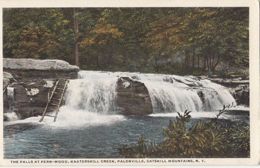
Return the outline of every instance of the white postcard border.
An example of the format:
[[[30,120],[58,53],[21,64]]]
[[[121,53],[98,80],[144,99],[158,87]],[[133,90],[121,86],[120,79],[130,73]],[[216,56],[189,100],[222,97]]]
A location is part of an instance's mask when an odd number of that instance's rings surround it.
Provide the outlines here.
[[[81,165],[99,165],[97,166],[106,165],[112,166],[113,165],[137,166],[168,165],[254,165],[259,164],[260,160],[260,117],[260,110],[259,103],[260,105],[259,78],[260,74],[259,65],[259,4],[258,0],[212,0],[208,1],[204,0],[159,0],[113,0],[109,1],[103,0],[90,0],[86,1],[62,0],[53,1],[39,0],[6,0],[0,2],[0,18],[1,28],[0,37],[3,37],[2,14],[2,8],[13,8],[17,7],[21,8],[28,7],[249,7],[250,11],[249,18],[249,35],[250,81],[250,158],[196,158],[170,159],[172,158],[158,159],[146,158],[142,159],[100,159],[102,158],[96,159],[3,159],[3,93],[0,97],[0,123],[1,136],[0,141],[0,165],[13,166],[50,166],[57,165],[62,166]],[[63,163],[48,163],[48,161],[61,161],[59,162],[68,161],[68,162],[82,160],[86,161],[91,160],[95,160],[100,163],[78,163],[74,164],[70,163],[69,164]],[[121,160],[127,161],[128,160],[135,161],[135,163],[127,163],[119,162]],[[102,160],[109,162],[113,160],[116,162],[114,163],[101,163]],[[1,49],[3,49],[3,38],[0,42]],[[199,161],[190,163],[188,160]],[[0,73],[3,74],[3,68],[0,69]],[[3,87],[3,82],[1,82],[0,87]],[[3,50],[1,53],[1,58],[3,57]],[[0,66],[2,67],[2,59],[1,59]],[[13,161],[18,161],[18,163],[13,163]],[[1,78],[3,81],[3,77],[1,74]],[[147,163],[150,159],[151,163]],[[167,161],[172,160],[172,163]]]

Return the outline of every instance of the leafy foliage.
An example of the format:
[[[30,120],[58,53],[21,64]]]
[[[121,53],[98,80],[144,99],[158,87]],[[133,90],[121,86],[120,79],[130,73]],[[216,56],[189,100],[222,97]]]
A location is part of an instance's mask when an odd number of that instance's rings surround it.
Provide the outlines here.
[[[217,118],[209,121],[199,121],[195,123],[190,126],[191,118],[189,111],[185,111],[182,116],[179,112],[175,121],[170,121],[168,127],[163,130],[164,135],[164,139],[160,144],[150,143],[145,140],[143,136],[141,137],[136,145],[126,145],[122,146],[119,150],[120,154],[124,157],[172,157],[176,158],[197,157],[249,157],[249,126],[243,122],[239,122],[223,121]]]
[[[72,8],[45,8],[35,9],[15,8],[11,9],[5,8],[3,16],[4,46],[4,57],[27,58],[38,58],[42,59],[51,58],[63,59],[73,64],[75,63],[76,55],[79,57],[81,69],[92,69],[116,71],[134,71],[167,73],[186,74],[208,74],[220,72],[235,72],[239,69],[243,70],[248,69],[248,52],[249,48],[248,41],[249,36],[248,25],[249,13],[248,8],[77,8],[76,10]],[[76,50],[75,46],[79,46]]]

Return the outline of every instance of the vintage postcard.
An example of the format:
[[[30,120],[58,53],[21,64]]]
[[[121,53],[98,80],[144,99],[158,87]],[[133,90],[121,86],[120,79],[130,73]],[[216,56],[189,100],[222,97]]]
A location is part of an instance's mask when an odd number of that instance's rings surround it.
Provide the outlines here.
[[[260,161],[260,147],[259,70],[259,4],[257,0],[243,0],[183,1],[162,0],[158,1],[114,1],[108,2],[104,0],[82,1],[59,1],[52,2],[27,0],[27,1],[1,1],[1,72],[2,76],[1,111],[0,166],[72,166],[115,165],[119,166],[186,165],[257,165]]]

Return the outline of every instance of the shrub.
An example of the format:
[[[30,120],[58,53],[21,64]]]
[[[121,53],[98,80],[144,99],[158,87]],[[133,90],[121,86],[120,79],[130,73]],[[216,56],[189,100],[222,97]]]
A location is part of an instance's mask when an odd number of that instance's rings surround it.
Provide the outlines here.
[[[119,153],[124,157],[138,158],[149,157],[168,157],[181,158],[204,157],[249,157],[249,127],[247,123],[239,121],[233,122],[235,121],[222,120],[218,118],[225,110],[225,106],[219,113],[216,118],[206,121],[201,120],[197,122],[190,126],[191,117],[189,111],[185,111],[182,116],[179,112],[176,120],[172,121],[170,120],[169,124],[167,128],[163,129],[164,136],[164,140],[158,144],[152,143],[146,140],[141,136],[138,141],[136,145],[124,145],[119,149]]]

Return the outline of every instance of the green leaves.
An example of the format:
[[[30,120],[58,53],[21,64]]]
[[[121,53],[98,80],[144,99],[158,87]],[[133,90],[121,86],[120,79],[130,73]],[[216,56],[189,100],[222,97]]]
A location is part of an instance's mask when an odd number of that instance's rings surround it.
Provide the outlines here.
[[[220,63],[227,63],[245,68],[248,68],[248,64],[242,64],[239,60],[242,58],[248,58],[248,8],[188,8],[183,9],[176,9],[176,13],[161,17],[162,18],[151,23],[152,27],[151,31],[147,34],[146,45],[152,48],[155,53],[159,51],[163,48],[163,52],[169,52],[165,55],[175,55],[175,53],[184,51],[187,54],[185,54],[182,62],[184,67],[191,68],[193,72],[196,68],[200,69],[201,68],[205,71],[215,71],[217,67]],[[189,58],[191,54],[192,59]],[[241,16],[242,14],[242,18],[238,19]],[[197,65],[195,66],[195,61]],[[167,37],[164,35],[167,34]]]
[[[222,71],[226,72],[229,67],[238,67],[238,69],[247,69],[249,64],[248,57],[249,52],[248,39],[248,8],[77,8],[75,14],[73,8],[34,8],[26,9],[19,8],[15,9],[4,9],[3,25],[4,37],[4,57],[58,58],[74,63],[74,59],[73,55],[75,47],[75,40],[80,45],[79,54],[82,68],[104,70],[134,71],[187,74],[198,74],[217,71]],[[79,32],[74,35],[74,14],[77,19]],[[21,32],[25,35],[25,31],[30,28],[26,38],[21,38]],[[40,35],[37,31],[41,31]]]
[[[48,9],[9,9],[4,12],[4,51],[4,57],[36,58],[53,58],[68,59],[64,56],[70,54],[66,53],[67,49],[63,49],[67,46],[66,43],[69,43],[68,38],[70,34],[70,31],[65,29],[68,26],[69,22],[68,20],[64,18],[62,11],[59,9]]]
[[[182,115],[180,112],[174,121],[170,121],[168,127],[163,129],[164,136],[164,140],[159,144],[149,144],[147,140],[146,141],[142,135],[136,145],[129,145],[123,146],[119,150],[120,154],[125,157],[165,157],[177,158],[210,157],[249,157],[249,132],[250,132],[248,124],[238,121],[236,122],[219,120],[218,118],[207,121],[201,120],[191,124],[190,117],[191,119],[190,112],[186,110]],[[219,115],[222,114],[225,109],[224,107],[220,112]]]

